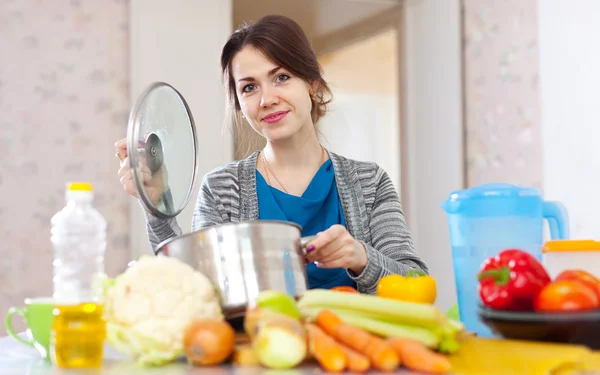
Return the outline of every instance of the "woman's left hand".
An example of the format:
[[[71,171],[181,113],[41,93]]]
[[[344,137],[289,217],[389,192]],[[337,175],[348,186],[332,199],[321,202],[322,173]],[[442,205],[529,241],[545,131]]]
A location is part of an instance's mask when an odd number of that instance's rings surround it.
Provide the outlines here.
[[[324,268],[346,268],[351,270],[358,275],[363,271],[367,264],[367,257],[366,250],[362,243],[354,239],[344,226],[340,225],[334,225],[325,231],[318,233],[315,239],[309,243],[306,249],[307,253],[306,258],[309,263],[313,262],[317,262],[319,267]]]

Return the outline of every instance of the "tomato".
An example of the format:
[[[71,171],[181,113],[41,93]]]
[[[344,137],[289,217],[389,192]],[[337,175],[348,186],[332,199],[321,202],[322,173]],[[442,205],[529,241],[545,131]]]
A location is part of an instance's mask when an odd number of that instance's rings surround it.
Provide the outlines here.
[[[600,280],[593,275],[585,271],[576,269],[574,270],[567,270],[562,272],[556,277],[556,281],[564,280],[568,280],[579,281],[585,284],[593,290],[594,290],[600,300]]]
[[[435,279],[421,271],[412,270],[405,276],[394,274],[388,275],[380,279],[377,286],[377,296],[387,298],[410,302],[423,303],[427,303],[431,304],[435,302],[437,295],[437,288]]]
[[[359,293],[355,288],[348,286],[339,286],[331,288],[332,291],[344,292],[351,293]]]
[[[600,301],[594,290],[589,287],[580,281],[566,280],[561,280],[552,282],[542,289],[542,290],[537,296],[534,305],[534,310],[542,312],[578,311],[594,309],[600,307]]]

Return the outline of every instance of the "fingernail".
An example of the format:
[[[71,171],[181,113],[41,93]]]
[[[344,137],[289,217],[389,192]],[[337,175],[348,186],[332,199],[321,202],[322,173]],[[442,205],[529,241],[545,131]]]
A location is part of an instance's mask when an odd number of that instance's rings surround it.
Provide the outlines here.
[[[313,251],[315,249],[315,245],[309,245],[306,249],[306,251],[307,253]]]

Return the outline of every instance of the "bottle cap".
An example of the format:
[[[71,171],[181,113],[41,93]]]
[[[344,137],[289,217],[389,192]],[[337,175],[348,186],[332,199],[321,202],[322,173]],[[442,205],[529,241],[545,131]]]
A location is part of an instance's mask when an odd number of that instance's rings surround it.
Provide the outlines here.
[[[91,183],[87,182],[71,182],[67,184],[67,190],[70,191],[93,191],[93,187]]]

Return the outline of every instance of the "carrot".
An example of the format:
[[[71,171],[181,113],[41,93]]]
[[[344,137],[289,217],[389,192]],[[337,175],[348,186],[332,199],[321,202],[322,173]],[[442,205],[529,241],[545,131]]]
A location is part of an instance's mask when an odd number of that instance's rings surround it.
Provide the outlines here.
[[[341,372],[346,368],[347,358],[342,348],[332,337],[328,335],[316,325],[312,323],[304,323],[309,336],[309,352],[326,371],[331,372]]]
[[[371,363],[368,357],[365,356],[352,349],[347,346],[340,343],[340,347],[341,346],[347,358],[347,368],[350,372],[355,373],[363,373],[369,370],[371,366]]]
[[[400,360],[395,350],[383,339],[344,322],[334,313],[326,309],[322,309],[317,315],[316,322],[324,331],[341,343],[353,349],[367,357],[375,368],[381,371],[393,371],[399,366]]]
[[[441,374],[448,373],[451,369],[451,364],[445,356],[430,349],[418,341],[400,338],[390,338],[387,341],[396,351],[400,357],[405,367],[411,370],[422,372]]]

